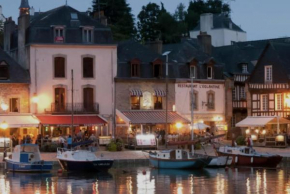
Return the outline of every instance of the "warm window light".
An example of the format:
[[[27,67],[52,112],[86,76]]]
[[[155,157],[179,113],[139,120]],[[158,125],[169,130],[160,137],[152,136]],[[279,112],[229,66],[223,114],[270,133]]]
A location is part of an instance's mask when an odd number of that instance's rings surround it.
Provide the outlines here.
[[[4,111],[8,110],[8,105],[3,102],[1,104],[1,109]]]
[[[257,133],[259,133],[259,130],[257,129],[254,131]]]
[[[5,121],[4,121],[0,124],[0,128],[4,130],[6,130],[8,127],[8,123]]]
[[[181,125],[183,124],[179,122],[177,123],[176,124],[176,128],[180,129],[183,125]]]
[[[250,132],[250,130],[248,128],[246,131],[246,134],[249,134]]]
[[[263,130],[262,133],[263,134],[265,135],[266,134],[266,130]]]
[[[172,108],[174,112],[175,110],[176,112],[176,106],[174,104]]]
[[[33,104],[34,103],[38,103],[38,99],[39,100],[37,95],[35,94],[37,93],[34,93],[32,99]]]

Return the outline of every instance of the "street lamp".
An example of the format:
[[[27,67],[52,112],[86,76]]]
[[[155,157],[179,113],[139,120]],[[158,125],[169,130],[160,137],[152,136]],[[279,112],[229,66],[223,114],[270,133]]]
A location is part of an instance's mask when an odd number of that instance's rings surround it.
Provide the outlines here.
[[[168,56],[171,52],[172,51],[167,51],[165,52],[161,55],[166,56],[166,126],[165,137],[167,137],[168,133],[168,117],[167,113],[168,109]],[[167,139],[165,145],[166,147],[167,149]]]
[[[8,106],[6,103],[2,102],[1,104],[1,108],[3,111],[7,111],[9,107]]]
[[[38,99],[39,100],[37,95],[38,94],[34,93],[32,99],[33,104],[34,103],[38,103]]]
[[[5,161],[6,154],[6,150],[5,152],[6,148],[6,146],[5,137],[6,139],[5,135],[5,131],[8,127],[8,123],[5,121],[4,121],[0,124],[0,128],[3,130],[4,138],[4,146],[3,157],[3,161]]]

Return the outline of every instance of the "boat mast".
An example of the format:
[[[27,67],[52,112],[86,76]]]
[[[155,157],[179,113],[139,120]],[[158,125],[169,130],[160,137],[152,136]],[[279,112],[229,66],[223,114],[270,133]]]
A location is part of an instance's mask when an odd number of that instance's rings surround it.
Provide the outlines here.
[[[191,141],[193,141],[194,137],[194,131],[193,133],[194,127],[194,121],[193,123],[194,118],[194,114],[193,112],[194,108],[193,95],[194,95],[193,92],[193,78],[191,75],[191,96],[190,94],[191,98]],[[192,144],[191,147],[192,154],[194,154],[194,144]]]
[[[73,91],[74,86],[73,83],[74,80],[73,75],[73,68],[71,71],[71,75],[72,87],[71,92],[72,90],[71,102],[72,100],[72,108],[71,117],[72,115],[71,120],[71,129],[72,139],[74,135],[74,129],[73,131],[74,123],[74,106]]]
[[[165,143],[166,141],[165,146],[167,149],[167,145],[168,129],[168,112],[167,114],[168,110],[168,56],[169,52],[166,56],[166,127],[165,138],[166,136]]]

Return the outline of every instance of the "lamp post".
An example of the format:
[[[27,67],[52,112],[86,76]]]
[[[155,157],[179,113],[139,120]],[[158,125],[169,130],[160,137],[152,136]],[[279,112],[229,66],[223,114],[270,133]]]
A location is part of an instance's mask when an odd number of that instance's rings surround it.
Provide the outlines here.
[[[5,161],[6,154],[5,149],[6,151],[6,146],[5,137],[6,139],[5,135],[5,131],[8,127],[8,123],[4,121],[0,124],[0,127],[3,131],[4,136],[3,134],[4,138],[4,146],[3,157],[3,161]]]
[[[171,52],[172,51],[167,51],[165,52],[161,55],[166,56],[166,127],[165,136],[167,139],[168,131],[168,113],[167,115],[168,109],[168,56]],[[165,146],[167,149],[167,141],[165,138]]]

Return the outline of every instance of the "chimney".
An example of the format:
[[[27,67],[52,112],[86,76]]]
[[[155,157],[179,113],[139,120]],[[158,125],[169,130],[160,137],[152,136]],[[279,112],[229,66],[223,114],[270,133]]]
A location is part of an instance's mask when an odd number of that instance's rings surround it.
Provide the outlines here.
[[[10,52],[11,40],[12,33],[15,31],[16,27],[15,23],[12,19],[12,17],[10,17],[5,21],[4,26],[4,51],[8,53]]]
[[[28,2],[28,0],[21,0],[21,4],[19,8],[20,12],[20,14],[18,18],[18,63],[26,69],[30,69],[28,67],[27,61],[26,50],[26,32],[29,26],[30,22],[30,16],[29,12],[30,8]]]
[[[156,41],[149,41],[145,43],[145,46],[149,49],[159,54],[162,54],[163,44],[163,42],[159,40],[154,40]]]
[[[86,12],[88,16],[90,16],[92,11],[92,7],[91,9],[90,6]]]
[[[30,15],[33,16],[34,16],[35,12],[35,8],[34,10],[33,5],[30,10]]]
[[[201,33],[197,36],[198,42],[203,52],[208,53],[206,54],[211,55],[212,47],[211,38],[210,34],[209,36],[206,32],[199,32]]]
[[[201,14],[200,17],[200,31],[203,32],[207,32],[213,28],[213,14],[211,13],[203,13],[205,14]]]

